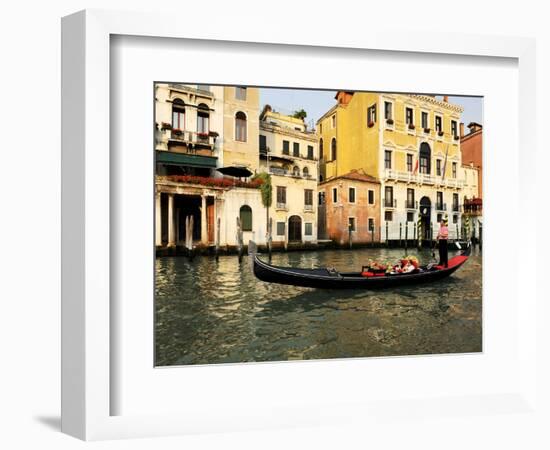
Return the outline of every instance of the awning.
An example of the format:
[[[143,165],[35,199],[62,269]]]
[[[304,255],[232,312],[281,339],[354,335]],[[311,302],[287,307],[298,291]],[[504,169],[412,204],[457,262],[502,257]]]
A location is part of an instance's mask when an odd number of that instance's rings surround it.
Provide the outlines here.
[[[243,166],[227,166],[229,167],[225,167],[219,168],[216,170],[223,174],[239,178],[245,178],[250,176],[254,174],[247,168]]]
[[[156,151],[156,162],[169,165],[186,166],[204,168],[216,168],[217,157],[214,157],[192,154],[171,152],[167,151]]]

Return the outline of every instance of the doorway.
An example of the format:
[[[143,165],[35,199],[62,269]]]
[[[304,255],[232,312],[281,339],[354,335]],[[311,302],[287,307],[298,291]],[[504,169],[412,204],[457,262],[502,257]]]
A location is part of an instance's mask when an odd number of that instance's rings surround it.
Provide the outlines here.
[[[302,241],[302,219],[298,216],[294,215],[289,218],[288,225],[288,241]]]
[[[420,199],[419,206],[419,215],[421,223],[422,231],[422,240],[428,240],[432,237],[430,235],[431,229],[430,231],[431,217],[431,201],[429,197],[425,196]]]

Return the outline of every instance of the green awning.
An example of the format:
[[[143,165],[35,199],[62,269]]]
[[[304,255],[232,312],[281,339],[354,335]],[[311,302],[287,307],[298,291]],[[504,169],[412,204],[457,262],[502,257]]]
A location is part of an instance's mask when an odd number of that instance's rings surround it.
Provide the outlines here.
[[[156,162],[170,165],[187,166],[205,168],[215,168],[217,164],[217,157],[213,157],[193,154],[180,153],[165,151],[156,151]]]

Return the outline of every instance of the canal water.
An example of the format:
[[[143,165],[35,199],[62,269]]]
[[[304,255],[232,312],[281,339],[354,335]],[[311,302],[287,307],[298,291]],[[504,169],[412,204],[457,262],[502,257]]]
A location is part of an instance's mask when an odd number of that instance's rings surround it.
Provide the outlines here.
[[[156,259],[155,342],[155,362],[156,366],[359,357],[477,352],[482,351],[482,268],[480,252],[474,249],[468,262],[449,278],[429,284],[376,291],[356,290],[320,290],[264,283],[254,277],[248,256],[239,267],[237,256],[221,256],[218,262],[209,257],[197,257],[192,263],[186,257],[165,257]],[[278,265],[310,268],[331,266],[344,271],[359,269],[369,259],[398,260],[404,250],[392,249],[359,249],[354,251],[342,250],[274,253],[272,263]],[[416,254],[423,264],[433,261],[430,250],[409,250],[409,254]]]

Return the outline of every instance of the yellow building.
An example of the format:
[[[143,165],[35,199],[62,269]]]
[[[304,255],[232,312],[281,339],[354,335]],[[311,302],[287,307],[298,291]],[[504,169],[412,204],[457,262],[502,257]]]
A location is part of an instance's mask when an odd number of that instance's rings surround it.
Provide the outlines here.
[[[258,158],[259,110],[259,89],[240,86],[225,86],[223,95],[224,103],[223,146],[222,167],[237,166],[249,168],[253,173],[257,171],[259,163]]]
[[[428,238],[431,228],[437,232],[437,222],[448,214],[450,230],[460,229],[460,206],[462,202],[461,156],[459,130],[461,107],[448,102],[446,97],[441,101],[432,96],[339,91],[336,96],[336,105],[320,118],[317,124],[321,159],[319,180],[323,181],[360,169],[381,181],[382,205],[381,209],[382,239],[385,239],[386,228],[390,239],[398,238],[400,225],[409,229],[409,236],[413,236],[415,223],[421,221],[423,238]]]
[[[270,173],[273,187],[273,204],[270,210],[270,216],[273,224],[272,237],[274,245],[291,242],[312,243],[317,242],[317,198],[318,156],[317,137],[314,132],[308,130],[303,120],[272,111],[270,106],[266,105],[260,117],[260,133],[259,137],[260,157],[260,170]]]

